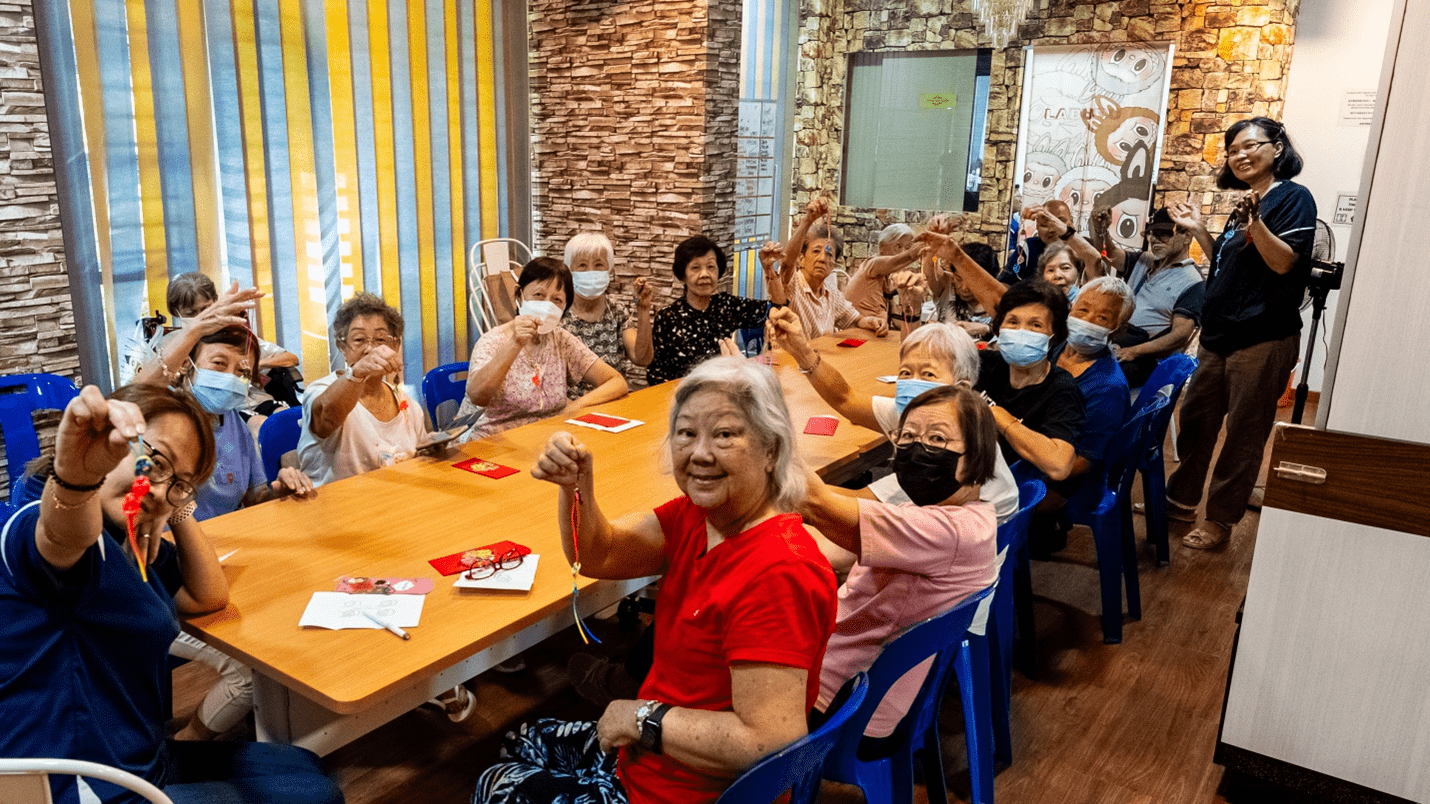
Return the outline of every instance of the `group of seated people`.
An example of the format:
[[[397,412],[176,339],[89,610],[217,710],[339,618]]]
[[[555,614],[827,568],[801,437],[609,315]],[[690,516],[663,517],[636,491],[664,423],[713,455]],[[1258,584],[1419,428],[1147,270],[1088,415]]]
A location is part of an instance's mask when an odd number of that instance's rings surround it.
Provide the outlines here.
[[[1071,292],[1083,272],[1071,250],[1057,241],[1041,250],[1044,278],[1005,286],[992,275],[992,249],[955,240],[948,218],[936,218],[925,233],[892,226],[843,291],[826,283],[843,252],[825,200],[814,200],[787,244],[762,248],[769,300],[745,299],[718,290],[728,262],[720,246],[700,235],[678,244],[672,269],[683,296],[652,315],[651,286],[637,283],[635,314],[608,295],[615,248],[599,233],[574,237],[562,260],[542,256],[525,265],[517,281],[515,317],[481,336],[473,350],[460,414],[476,418],[472,439],[626,395],[639,365],[651,384],[683,378],[671,412],[671,464],[684,496],[651,513],[607,521],[594,494],[591,453],[567,433],[556,435],[533,473],[560,486],[560,517],[569,551],[571,490],[580,484],[584,574],[612,579],[664,574],[653,637],[659,644],[640,696],[661,706],[616,701],[599,725],[534,724],[508,740],[510,761],[482,774],[477,800],[541,801],[575,777],[637,800],[714,799],[732,773],[803,732],[810,707],[827,707],[843,682],[870,663],[885,638],[993,582],[995,527],[1018,509],[1018,490],[1008,464],[1024,460],[1069,495],[1093,468],[1128,407],[1128,384],[1109,345],[1138,308],[1125,281],[1104,275]],[[242,318],[260,294],[236,288],[221,296],[197,273],[175,279],[170,307],[184,309],[183,324],[155,341],[132,382],[105,400],[91,387],[66,411],[54,454],[30,469],[22,508],[1,541],[10,592],[35,597],[34,634],[55,628],[52,607],[96,583],[113,599],[141,599],[157,616],[139,623],[102,610],[78,627],[104,651],[116,638],[165,650],[133,651],[117,671],[126,691],[93,714],[129,725],[129,744],[97,752],[92,740],[67,733],[66,752],[95,756],[163,783],[180,801],[188,784],[235,784],[263,797],[282,784],[318,801],[336,796],[311,755],[270,747],[229,747],[222,762],[193,744],[231,729],[251,709],[252,679],[245,666],[174,628],[174,613],[199,614],[227,605],[227,582],[198,526],[203,520],[284,495],[312,496],[319,486],[409,458],[430,430],[422,409],[402,382],[403,316],[375,294],[359,293],[340,306],[331,325],[345,366],[306,385],[297,465],[268,481],[247,423],[260,368],[292,356],[256,339]],[[893,473],[873,484],[874,500],[826,485],[800,462],[779,382],[763,365],[718,355],[733,332],[762,326],[837,413],[886,435],[895,446]],[[884,336],[892,322],[903,334],[894,397],[854,389],[811,346],[811,339],[853,326]],[[1172,326],[1159,331],[1156,316],[1141,317],[1144,354],[1176,342],[1188,262],[1185,235],[1174,232],[1142,254],[1113,251],[1108,257],[1172,303]],[[167,743],[154,720],[163,651],[208,662],[222,675],[194,717]],[[131,551],[119,505],[137,471],[148,474],[154,489],[136,527],[155,574],[148,582],[103,553]],[[69,651],[40,651],[35,689],[78,670],[77,683],[114,687]],[[890,733],[919,688],[920,673],[896,686],[869,727],[871,737]],[[455,721],[472,710],[460,688],[444,704]],[[561,765],[575,758],[610,773],[596,776]],[[655,750],[635,726],[655,722]],[[997,350],[980,350],[976,339],[996,334]],[[690,607],[707,613],[698,621],[680,618]],[[626,746],[620,765],[603,751]],[[248,767],[263,769],[257,781],[240,778]]]

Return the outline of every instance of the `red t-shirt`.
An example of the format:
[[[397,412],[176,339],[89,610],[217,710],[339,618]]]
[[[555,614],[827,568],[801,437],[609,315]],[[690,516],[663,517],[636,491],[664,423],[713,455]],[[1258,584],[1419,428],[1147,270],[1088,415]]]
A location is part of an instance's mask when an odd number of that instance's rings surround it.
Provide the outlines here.
[[[730,664],[734,662],[766,663],[805,669],[808,674],[806,710],[812,707],[818,694],[820,670],[827,641],[833,632],[837,609],[837,585],[833,571],[796,514],[780,514],[730,538],[706,552],[707,537],[704,511],[684,497],[666,503],[655,511],[664,532],[669,569],[662,582],[655,620],[655,659],[639,696],[682,707],[718,711],[732,711]],[[622,749],[618,769],[632,804],[651,802],[714,802],[733,779],[702,772],[667,756],[629,747]]]

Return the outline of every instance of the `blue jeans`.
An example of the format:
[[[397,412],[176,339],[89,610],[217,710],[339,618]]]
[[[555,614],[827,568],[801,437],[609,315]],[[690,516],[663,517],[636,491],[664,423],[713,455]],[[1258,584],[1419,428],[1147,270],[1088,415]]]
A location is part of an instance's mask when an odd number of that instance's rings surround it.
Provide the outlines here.
[[[169,755],[169,783],[163,786],[164,792],[177,804],[343,804],[345,798],[337,785],[325,775],[320,759],[310,751],[298,747],[263,743],[170,741],[167,746]]]

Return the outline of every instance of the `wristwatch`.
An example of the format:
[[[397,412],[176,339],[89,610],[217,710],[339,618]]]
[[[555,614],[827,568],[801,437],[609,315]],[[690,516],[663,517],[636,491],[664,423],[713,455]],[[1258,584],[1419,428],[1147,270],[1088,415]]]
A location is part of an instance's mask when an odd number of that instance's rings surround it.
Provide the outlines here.
[[[640,734],[639,744],[643,748],[659,754],[662,750],[662,731],[661,726],[664,715],[671,708],[670,704],[662,703],[655,700],[646,700],[636,711],[637,728]]]

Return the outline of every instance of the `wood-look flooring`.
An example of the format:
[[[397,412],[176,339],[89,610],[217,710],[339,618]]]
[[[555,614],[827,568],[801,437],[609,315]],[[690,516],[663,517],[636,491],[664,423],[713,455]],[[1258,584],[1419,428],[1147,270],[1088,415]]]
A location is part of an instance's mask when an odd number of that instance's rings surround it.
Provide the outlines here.
[[[1051,561],[1033,563],[1039,665],[1035,679],[1014,673],[1013,711],[1014,763],[997,774],[995,790],[999,804],[1220,804],[1223,771],[1212,759],[1233,637],[1235,612],[1244,598],[1259,517],[1253,510],[1236,528],[1227,548],[1210,552],[1189,550],[1179,543],[1188,526],[1173,524],[1171,565],[1159,569],[1146,549],[1139,562],[1143,618],[1125,625],[1123,644],[1106,646],[1101,639],[1097,572],[1092,541],[1085,529],[1074,530],[1068,548]],[[352,804],[465,803],[478,773],[497,759],[502,734],[533,718],[592,719],[600,712],[575,694],[565,674],[566,657],[582,648],[573,628],[527,653],[528,670],[511,676],[490,672],[468,684],[478,698],[477,713],[460,725],[428,706],[410,713],[327,757],[327,765]],[[944,752],[953,801],[968,801],[968,778],[957,695],[950,695],[942,721],[947,725]],[[214,676],[193,662],[175,672],[175,712],[189,715]],[[821,798],[828,802],[859,802],[857,790],[827,784]],[[611,626],[600,629],[614,648],[625,638]],[[1140,541],[1144,522],[1135,516]]]

